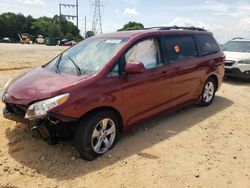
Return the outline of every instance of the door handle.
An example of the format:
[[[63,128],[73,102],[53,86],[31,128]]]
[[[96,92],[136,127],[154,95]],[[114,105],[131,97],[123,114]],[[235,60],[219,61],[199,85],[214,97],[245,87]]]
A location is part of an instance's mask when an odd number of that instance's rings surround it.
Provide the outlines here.
[[[174,70],[176,71],[178,71],[182,68],[178,67],[175,67]]]
[[[215,60],[210,60],[209,63],[210,65],[215,63]]]
[[[162,78],[163,77],[168,75],[167,71],[162,71],[161,74]]]

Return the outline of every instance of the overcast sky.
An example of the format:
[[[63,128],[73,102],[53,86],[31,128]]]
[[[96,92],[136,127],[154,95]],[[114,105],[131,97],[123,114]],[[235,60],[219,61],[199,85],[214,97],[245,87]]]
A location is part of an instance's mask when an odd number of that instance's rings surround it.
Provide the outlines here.
[[[194,26],[203,27],[213,32],[218,41],[222,43],[234,37],[243,37],[250,38],[250,0],[204,0],[190,0],[186,1],[182,0],[177,1],[157,0],[152,1],[140,0],[102,0],[103,5],[102,10],[103,33],[115,31],[129,21],[135,21],[143,23],[145,27],[165,25]],[[59,13],[59,3],[75,3],[75,0],[0,0],[0,13],[9,12],[21,13],[25,15],[31,15],[34,17],[44,16],[49,16],[51,17]],[[87,16],[87,27],[89,31],[91,29],[94,10],[93,4],[94,0],[79,0],[79,26],[81,30],[84,28],[84,16]],[[69,9],[64,11],[65,14],[72,13],[73,9]]]

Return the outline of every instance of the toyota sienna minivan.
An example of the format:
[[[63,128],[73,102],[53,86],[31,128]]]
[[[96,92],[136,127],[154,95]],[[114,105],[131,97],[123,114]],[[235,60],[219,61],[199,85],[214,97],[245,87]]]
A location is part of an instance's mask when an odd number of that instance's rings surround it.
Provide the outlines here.
[[[46,128],[49,140],[53,144],[58,143],[59,138],[66,135],[74,138],[75,146],[81,157],[88,160],[93,160],[113,148],[117,141],[120,133],[161,113],[176,110],[187,105],[197,103],[207,106],[212,103],[216,92],[220,86],[224,75],[224,63],[225,57],[218,44],[211,33],[203,29],[192,27],[187,27],[159,27],[136,31],[119,32],[101,35],[87,39],[62,53],[48,63],[33,69],[6,84],[2,100],[6,104],[3,113],[5,118],[24,124],[30,125],[31,129],[38,131]]]

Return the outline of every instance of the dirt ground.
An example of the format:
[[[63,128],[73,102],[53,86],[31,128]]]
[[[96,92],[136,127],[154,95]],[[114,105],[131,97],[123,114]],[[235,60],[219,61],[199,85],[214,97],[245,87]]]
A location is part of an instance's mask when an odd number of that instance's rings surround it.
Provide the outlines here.
[[[0,114],[0,187],[10,188],[21,187],[80,187],[137,187],[231,187],[250,188],[250,83],[237,80],[231,79],[225,81],[218,93],[213,104],[208,107],[191,106],[177,112],[163,116],[139,127],[132,131],[123,135],[115,148],[104,156],[93,162],[89,162],[79,159],[71,141],[54,146],[47,145],[44,141],[33,138],[30,130],[25,126],[5,119]],[[0,44],[0,88],[12,77],[35,66],[45,63],[66,47],[52,47],[29,45]],[[0,102],[1,109],[4,103]]]

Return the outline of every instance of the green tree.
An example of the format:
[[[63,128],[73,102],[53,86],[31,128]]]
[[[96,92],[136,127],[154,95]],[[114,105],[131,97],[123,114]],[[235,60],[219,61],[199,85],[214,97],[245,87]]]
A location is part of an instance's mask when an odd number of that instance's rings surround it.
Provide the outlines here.
[[[134,22],[130,22],[126,24],[122,27],[124,28],[122,28],[117,31],[123,31],[138,30],[143,30],[144,29],[144,25],[140,23]]]
[[[77,36],[78,35],[80,31],[73,23],[66,20],[65,20],[61,22],[61,30],[64,35],[68,34],[66,33],[70,33],[74,36]]]
[[[25,17],[24,15],[20,14],[16,14],[8,12],[9,13],[4,13],[0,15],[0,38],[7,37],[19,40],[18,34],[21,34],[26,33],[32,36],[36,36],[40,34],[46,37],[50,36],[51,37],[56,37],[61,38],[68,33],[69,33],[73,36],[72,38],[81,40],[82,38],[79,34],[80,32],[78,28],[71,22],[66,20],[65,16],[60,18],[57,14],[53,18],[45,17],[41,17],[37,19],[35,19],[31,16],[29,16]],[[61,21],[61,26],[60,23],[60,19]]]
[[[48,29],[48,35],[46,36],[53,37],[57,37],[62,38],[63,36],[62,32],[60,32],[60,29],[58,23],[57,25],[53,24],[51,24]]]
[[[86,36],[84,37],[88,38],[94,36],[96,34],[92,31],[87,31],[86,34]]]
[[[49,31],[53,26],[52,19],[47,17],[41,17],[37,19],[36,19],[33,23],[32,25],[34,29],[34,33],[35,35],[39,35],[40,34],[44,36],[48,36],[50,34]]]
[[[66,39],[73,40],[74,37],[71,33],[67,33],[65,36]]]
[[[3,19],[4,18],[0,17],[0,39],[4,37],[4,31],[5,33],[4,29],[5,31],[4,24],[5,24]]]
[[[60,23],[60,17],[57,15],[56,14],[53,18],[53,23],[58,24]]]
[[[33,34],[33,29],[34,29],[32,25],[33,21],[34,23],[34,18],[30,15],[26,17],[25,32],[28,33]]]
[[[0,36],[3,37],[9,37],[17,40],[18,38],[18,33],[22,33],[22,32],[26,31],[25,26],[25,21],[26,23],[25,17],[21,14],[17,14],[17,15],[13,13],[5,13],[1,15],[0,14],[1,25]]]

